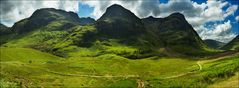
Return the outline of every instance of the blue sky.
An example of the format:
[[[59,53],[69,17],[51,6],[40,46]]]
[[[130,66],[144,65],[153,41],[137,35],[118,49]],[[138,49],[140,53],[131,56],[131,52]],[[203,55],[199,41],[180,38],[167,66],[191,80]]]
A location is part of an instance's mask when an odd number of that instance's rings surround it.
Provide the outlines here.
[[[79,17],[89,17],[96,18],[90,14],[92,13],[94,8],[89,6],[90,5],[81,4],[79,1],[79,11],[77,13]]]

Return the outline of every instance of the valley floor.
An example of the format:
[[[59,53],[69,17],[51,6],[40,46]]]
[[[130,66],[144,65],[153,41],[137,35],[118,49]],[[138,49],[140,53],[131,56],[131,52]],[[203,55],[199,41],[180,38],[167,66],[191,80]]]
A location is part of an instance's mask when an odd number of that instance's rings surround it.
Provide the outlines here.
[[[211,59],[204,58],[200,59],[184,58],[155,57],[136,60],[132,60],[112,54],[107,54],[95,57],[81,57],[63,58],[59,57],[32,49],[24,48],[0,48],[1,52],[1,60],[0,64],[1,68],[0,77],[1,77],[0,84],[1,88],[16,87],[84,87],[136,87],[140,88],[147,87],[214,87],[238,87],[238,79],[239,59],[239,53],[233,53],[226,55],[222,55],[219,57],[209,58]]]

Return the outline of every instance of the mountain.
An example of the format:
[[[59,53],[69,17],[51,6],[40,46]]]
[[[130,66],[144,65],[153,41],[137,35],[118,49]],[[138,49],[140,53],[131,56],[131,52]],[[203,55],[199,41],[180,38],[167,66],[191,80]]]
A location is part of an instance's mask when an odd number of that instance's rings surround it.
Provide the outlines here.
[[[79,18],[79,23],[82,25],[86,25],[95,23],[95,19],[88,17],[82,17],[84,18]]]
[[[220,49],[229,50],[239,50],[239,35],[237,35],[234,39],[227,44]]]
[[[9,28],[1,23],[0,24],[0,28],[2,29],[6,29]]]
[[[205,44],[206,44],[210,47],[216,49],[218,49],[225,45],[225,43],[214,40],[210,39],[206,39],[205,41],[204,39]]]
[[[6,26],[1,23],[0,24],[0,35],[6,35],[12,33],[9,27]]]
[[[11,39],[13,32],[9,29],[11,28],[4,25],[1,23],[0,24],[0,45],[4,44],[4,42],[5,44],[7,40]]]
[[[91,18],[79,18],[77,14],[73,12],[67,12],[63,10],[60,10],[52,8],[42,8],[44,9],[39,9],[34,12],[30,17],[22,20],[18,22],[13,25],[12,30],[16,33],[21,33],[31,31],[32,29],[36,29],[47,25],[53,22],[58,21],[60,23],[66,24],[61,26],[65,29],[67,29],[73,26],[78,24],[80,25],[84,25],[89,24],[94,22],[95,21]]]
[[[142,23],[140,18],[139,18],[133,13],[129,10],[128,10],[121,6],[116,4],[113,5],[107,8],[106,12],[97,20],[96,25],[99,30],[99,34],[105,36],[103,37],[117,38],[126,39],[124,38],[129,39],[133,38],[134,39],[138,36],[144,32],[144,28],[143,23]]]
[[[140,46],[144,46],[157,47],[168,47],[166,48],[175,51],[179,50],[176,48],[180,47],[193,46],[188,48],[191,49],[202,49],[205,45],[194,29],[192,27],[186,20],[184,16],[182,14],[178,13],[171,14],[169,17],[163,18],[158,18],[150,17],[142,19],[139,18],[129,10],[128,10],[121,6],[116,4],[113,5],[107,8],[106,12],[97,21],[97,27],[99,31],[99,34],[102,35],[107,36],[111,38],[119,38],[128,41],[132,41],[135,43],[139,43]]]
[[[56,51],[57,52],[61,52],[58,49],[60,44],[65,43],[73,45],[77,45],[79,41],[77,40],[87,40],[80,37],[74,38],[75,39],[69,38],[75,41],[74,42],[73,44],[69,42],[63,41],[66,40],[72,34],[74,34],[77,30],[83,26],[89,26],[94,24],[95,20],[91,18],[79,18],[77,14],[72,12],[69,12],[52,8],[42,8],[44,9],[39,9],[37,10],[28,18],[23,19],[17,22],[10,28],[13,33],[15,34],[11,35],[7,35],[11,37],[1,37],[1,42],[2,40],[1,46],[12,47],[25,47],[37,49],[45,52],[52,53],[56,55]],[[80,34],[85,34],[83,31],[87,30],[85,29],[83,30],[78,30],[82,33]],[[60,49],[63,49],[63,47],[67,47],[67,45],[65,46],[60,47]],[[57,55],[61,55],[59,54],[57,54]]]
[[[91,55],[96,55],[113,54],[125,57],[131,59],[135,59],[144,58],[152,56],[179,56],[183,55],[194,56],[200,56],[208,54],[207,47],[202,40],[194,30],[191,25],[187,22],[183,14],[178,13],[174,13],[165,18],[155,18],[151,16],[147,18],[139,19],[135,14],[121,6],[116,4],[115,4],[107,8],[106,12],[96,21],[90,18],[80,18],[74,13],[50,8],[40,9],[34,12],[31,17],[22,20],[14,24],[14,25],[11,29],[17,34],[22,34],[21,36],[17,36],[13,42],[9,41],[3,46],[16,47],[28,47],[41,50],[41,51],[53,53],[53,54],[64,57],[69,56],[69,53],[79,53],[83,51],[77,51],[84,47],[87,51],[91,51],[94,53]]]
[[[169,16],[165,18],[155,18],[151,16],[147,18],[143,18],[142,21],[144,24],[147,30],[147,31],[151,31],[151,35],[157,36],[157,40],[158,38],[160,42],[159,42],[161,46],[166,48],[167,49],[178,52],[186,54],[191,54],[195,53],[204,52],[204,47],[206,47],[202,40],[193,28],[186,20],[183,14],[179,13],[174,13]]]

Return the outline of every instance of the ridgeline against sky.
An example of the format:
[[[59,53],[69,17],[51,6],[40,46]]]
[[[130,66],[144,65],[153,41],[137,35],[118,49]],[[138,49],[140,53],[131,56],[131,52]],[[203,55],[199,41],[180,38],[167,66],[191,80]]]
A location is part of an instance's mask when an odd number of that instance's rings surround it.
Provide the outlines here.
[[[29,1],[24,1],[26,0],[21,1],[1,0],[0,7],[1,12],[0,16],[1,22],[9,27],[11,26],[16,22],[28,17],[36,10],[42,8],[50,8],[63,9],[63,10],[76,12],[80,17],[87,17],[89,16],[95,18],[96,20],[101,17],[106,10],[107,7],[114,4],[119,4],[133,12],[137,16],[140,18],[144,18],[149,16],[160,17],[165,17],[175,12],[179,12],[185,15],[186,20],[190,23],[202,39],[213,39],[222,42],[228,42],[238,35],[239,33],[238,25],[239,15],[238,5],[239,1],[237,0],[231,0],[227,1],[219,0],[173,0],[152,0],[148,1],[136,0],[130,1],[120,0],[114,1],[116,0],[111,0],[107,1],[107,0],[102,1],[98,0],[89,1],[85,0],[73,1],[60,1],[62,0],[56,1],[35,1],[37,0]]]

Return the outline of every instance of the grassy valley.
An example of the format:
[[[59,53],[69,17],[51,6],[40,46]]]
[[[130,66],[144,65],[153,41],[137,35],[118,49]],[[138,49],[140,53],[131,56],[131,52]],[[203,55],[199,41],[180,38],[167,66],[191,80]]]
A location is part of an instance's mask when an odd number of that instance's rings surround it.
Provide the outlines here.
[[[236,78],[238,77],[239,62],[238,43],[238,39],[235,38],[232,42],[223,46],[211,47],[204,42],[185,19],[183,14],[175,13],[165,18],[156,18],[150,17],[141,19],[128,10],[121,6],[116,4],[109,7],[101,18],[96,21],[91,18],[79,18],[76,13],[53,9],[40,9],[34,12],[32,16],[16,23],[10,28],[2,26],[5,30],[1,30],[0,63],[0,84],[1,88],[22,87],[70,88],[75,87],[93,87],[116,88],[146,88],[177,87],[182,88],[195,87],[199,88],[224,86],[227,87],[238,87]],[[234,85],[229,85],[230,81]]]
[[[212,84],[216,84],[228,78],[233,77],[236,73],[239,67],[237,63],[239,59],[239,55],[238,53],[217,58],[206,59],[180,58],[154,57],[146,58],[138,60],[132,60],[113,54],[107,54],[95,57],[82,57],[62,58],[49,54],[38,51],[32,49],[24,48],[1,48],[1,86],[4,87],[18,86],[21,87],[118,87],[136,87],[140,86],[149,87],[191,87],[195,86],[200,87],[205,87]]]

